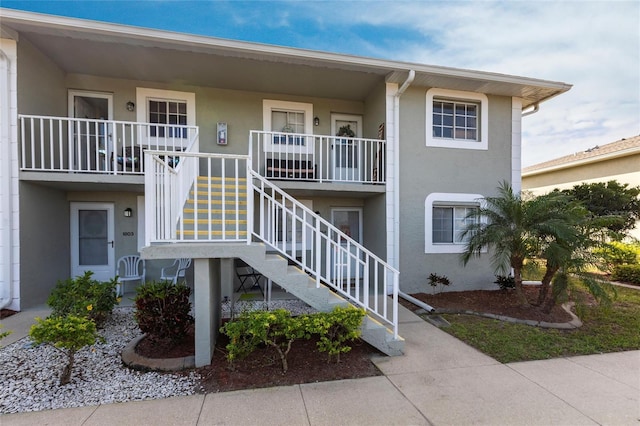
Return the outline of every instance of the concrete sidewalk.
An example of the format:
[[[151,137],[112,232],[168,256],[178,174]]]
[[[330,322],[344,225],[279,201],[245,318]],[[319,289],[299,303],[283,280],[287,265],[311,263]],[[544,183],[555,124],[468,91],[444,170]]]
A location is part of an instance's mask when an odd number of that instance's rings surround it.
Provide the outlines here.
[[[374,361],[385,375],[379,377],[203,395],[6,415],[0,416],[1,426],[20,425],[200,425],[217,424],[250,425],[384,425],[459,424],[596,425],[637,425],[640,420],[640,351],[627,352],[507,364],[501,364],[431,325],[400,306],[401,318],[400,333],[406,340],[406,355],[399,357],[377,357]],[[17,330],[7,323],[5,328]]]

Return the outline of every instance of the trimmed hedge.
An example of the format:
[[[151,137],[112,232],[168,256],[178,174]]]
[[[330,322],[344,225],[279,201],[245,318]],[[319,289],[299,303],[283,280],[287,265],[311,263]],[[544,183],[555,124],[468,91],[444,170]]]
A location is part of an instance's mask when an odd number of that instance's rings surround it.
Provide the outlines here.
[[[612,275],[612,279],[615,281],[619,281],[624,282],[640,285],[640,264],[633,265],[620,265],[614,268]]]

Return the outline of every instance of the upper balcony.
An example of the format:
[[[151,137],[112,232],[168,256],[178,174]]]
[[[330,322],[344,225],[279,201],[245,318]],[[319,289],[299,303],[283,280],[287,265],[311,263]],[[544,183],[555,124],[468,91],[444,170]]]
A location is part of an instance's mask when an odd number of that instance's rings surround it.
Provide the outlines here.
[[[19,115],[20,171],[45,173],[46,180],[61,181],[95,181],[95,175],[101,175],[101,182],[143,183],[144,167],[142,151],[148,149],[160,151],[182,151],[187,149],[199,140],[198,127],[105,120],[25,115]],[[113,176],[122,176],[130,178],[114,180]]]
[[[338,184],[330,186],[332,191],[360,192],[385,192],[386,174],[385,165],[386,141],[377,139],[275,132],[251,131],[249,152],[253,170],[270,180],[277,180],[280,187],[293,191],[302,190],[307,192],[327,188],[327,184]]]
[[[142,152],[146,150],[175,152],[192,151],[194,146],[202,146],[198,127],[108,120],[24,115],[19,115],[20,142],[20,171],[33,172],[28,179],[66,182],[133,183],[142,184],[145,170]],[[270,180],[279,180],[278,185],[292,192],[303,191],[308,194],[330,190],[362,196],[385,192],[385,158],[386,142],[382,140],[289,133],[250,131],[248,151],[252,170]],[[168,164],[179,159],[167,154]]]

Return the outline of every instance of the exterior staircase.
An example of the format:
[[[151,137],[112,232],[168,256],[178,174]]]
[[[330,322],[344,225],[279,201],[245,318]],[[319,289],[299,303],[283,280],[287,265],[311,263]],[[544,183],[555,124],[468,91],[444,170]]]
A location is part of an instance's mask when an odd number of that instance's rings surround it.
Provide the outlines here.
[[[179,239],[190,240],[207,240],[211,239],[234,240],[247,238],[247,217],[246,178],[227,178],[223,181],[221,177],[209,177],[199,176],[184,206],[182,219],[177,228],[177,235]]]
[[[238,251],[238,257],[285,290],[319,311],[324,312],[329,312],[337,306],[348,306],[350,302],[324,284],[317,287],[315,280],[297,266],[290,265],[287,259],[278,253],[268,252],[266,244],[254,242]],[[404,341],[401,337],[394,339],[393,333],[372,315],[368,314],[364,319],[361,327],[362,333],[361,338],[388,356],[403,355]],[[384,294],[378,297],[389,297]]]
[[[214,177],[210,178],[199,176],[184,206],[181,223],[178,225],[177,234],[185,240],[195,240],[212,238],[226,240],[247,239],[247,218],[246,179],[242,178],[235,179]],[[238,249],[236,256],[241,259],[282,288],[319,311],[328,312],[337,306],[346,306],[351,303],[344,297],[323,283],[318,286],[316,280],[298,266],[289,264],[289,260],[282,254],[268,250],[264,243],[253,242]],[[364,318],[361,338],[387,355],[401,355],[405,341],[401,338],[394,339],[393,332],[370,314]],[[371,296],[370,304],[375,297],[386,299],[386,295]]]
[[[183,257],[210,258],[240,258],[273,282],[319,311],[330,311],[337,306],[351,304],[365,309],[367,314],[362,326],[362,338],[385,354],[401,355],[405,342],[398,334],[397,304],[399,272],[390,265],[294,198],[252,168],[251,156],[201,153],[196,152],[180,152],[178,166],[174,167],[165,161],[162,153],[150,153],[149,169],[145,170],[146,236],[147,255],[153,258],[154,245],[159,252],[173,247],[167,243],[176,244]]]

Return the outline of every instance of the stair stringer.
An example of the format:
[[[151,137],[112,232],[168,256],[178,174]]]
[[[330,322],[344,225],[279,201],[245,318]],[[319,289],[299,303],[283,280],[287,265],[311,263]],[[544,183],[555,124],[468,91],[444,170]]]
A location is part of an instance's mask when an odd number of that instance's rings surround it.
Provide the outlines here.
[[[261,249],[246,250],[237,256],[284,289],[317,310],[323,312],[330,312],[337,306],[347,306],[351,303],[346,299],[322,283],[318,287],[315,280],[298,267],[289,265],[286,258],[278,254],[267,253],[265,244],[253,243],[249,246],[257,246]],[[395,339],[392,331],[370,315],[366,314],[361,327],[362,334],[361,338],[382,352],[390,356],[402,355],[404,348],[404,339],[399,336]]]

